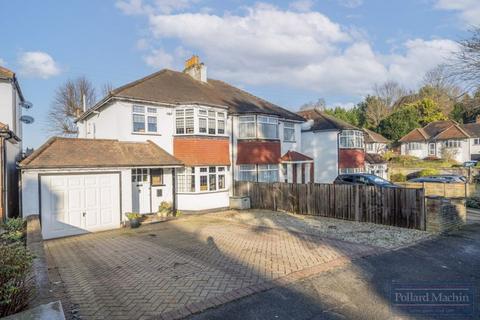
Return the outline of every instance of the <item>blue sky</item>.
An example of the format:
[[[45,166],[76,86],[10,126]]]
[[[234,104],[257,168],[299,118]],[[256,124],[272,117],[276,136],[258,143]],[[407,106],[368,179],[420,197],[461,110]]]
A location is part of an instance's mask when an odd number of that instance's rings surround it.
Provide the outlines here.
[[[316,0],[262,2],[254,1],[165,0],[69,0],[17,1],[0,0],[0,12],[15,13],[1,16],[0,25],[0,64],[16,72],[25,95],[35,106],[29,113],[36,118],[36,123],[25,127],[24,146],[37,147],[48,138],[46,115],[57,87],[67,79],[84,75],[98,87],[108,82],[116,87],[163,68],[181,70],[184,60],[194,53],[198,54],[208,67],[209,76],[226,81],[294,111],[303,103],[323,97],[329,106],[339,105],[350,106],[371,92],[373,85],[394,79],[409,88],[414,88],[420,84],[424,73],[437,64],[447,61],[456,49],[455,41],[468,36],[467,27],[480,24],[480,1],[474,0]]]

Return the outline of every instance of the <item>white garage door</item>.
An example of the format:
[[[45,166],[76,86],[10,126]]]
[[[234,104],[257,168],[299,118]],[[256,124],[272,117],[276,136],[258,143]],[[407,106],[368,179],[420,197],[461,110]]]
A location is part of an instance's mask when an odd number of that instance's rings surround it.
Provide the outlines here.
[[[119,173],[107,174],[87,174],[51,175],[41,176],[41,210],[42,232],[44,239],[48,239],[117,228],[120,228],[120,196]]]

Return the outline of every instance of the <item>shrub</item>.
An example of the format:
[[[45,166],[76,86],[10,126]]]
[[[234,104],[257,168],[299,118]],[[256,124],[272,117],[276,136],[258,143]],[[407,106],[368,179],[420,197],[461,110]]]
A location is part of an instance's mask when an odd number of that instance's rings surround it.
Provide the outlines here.
[[[395,173],[390,176],[390,180],[393,182],[405,182],[407,180],[405,175],[401,173]]]
[[[159,207],[159,211],[171,211],[172,208],[172,204],[171,203],[166,201],[162,201]]]
[[[20,311],[27,306],[31,289],[30,282],[28,277],[32,263],[33,257],[25,247],[22,244],[16,243],[14,244],[0,244],[0,317],[7,316]]]
[[[418,175],[420,177],[430,176],[437,175],[440,173],[437,169],[430,168],[428,169],[424,169],[419,172]]]
[[[1,235],[2,240],[3,240],[8,243],[20,242],[23,240],[24,236],[24,232],[22,231],[9,231],[11,232],[7,232]]]
[[[472,208],[476,209],[480,209],[480,198],[476,197],[470,197],[466,199],[466,206]]]
[[[14,218],[7,220],[7,221],[3,226],[4,229],[8,232],[22,231],[23,233],[25,226],[25,221],[21,218]]]
[[[141,218],[141,215],[137,213],[127,213],[126,215],[129,220],[132,220]]]

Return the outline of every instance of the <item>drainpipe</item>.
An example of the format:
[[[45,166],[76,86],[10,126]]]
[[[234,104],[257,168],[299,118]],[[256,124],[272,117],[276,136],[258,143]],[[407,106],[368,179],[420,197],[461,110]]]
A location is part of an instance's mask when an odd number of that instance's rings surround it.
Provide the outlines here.
[[[176,169],[174,168],[172,168],[172,205],[173,215],[176,216],[177,216],[177,205],[176,182]]]
[[[0,137],[0,190],[1,188],[0,197],[0,222],[5,220],[5,214],[6,214],[4,205],[5,201],[6,190],[5,189],[5,174],[4,176],[5,168],[5,152],[4,143],[5,139],[2,137]]]
[[[234,136],[233,132],[234,126],[233,121],[234,123],[234,119],[232,116],[231,123],[231,131],[230,135],[231,141],[231,169],[232,177],[231,184],[232,192],[232,196],[235,196],[235,176],[234,153]]]

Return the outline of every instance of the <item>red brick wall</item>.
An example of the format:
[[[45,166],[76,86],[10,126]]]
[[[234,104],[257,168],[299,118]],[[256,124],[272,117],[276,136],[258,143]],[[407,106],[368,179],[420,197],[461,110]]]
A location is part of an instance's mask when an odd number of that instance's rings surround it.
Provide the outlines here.
[[[277,164],[280,162],[281,152],[281,148],[280,141],[268,141],[249,140],[245,141],[238,141],[237,146],[237,164]]]
[[[187,166],[210,165],[230,165],[229,152],[229,138],[192,136],[176,136],[174,139],[174,156],[178,159],[184,162]]]
[[[364,167],[365,163],[365,153],[363,149],[339,149],[339,168],[359,168]]]

